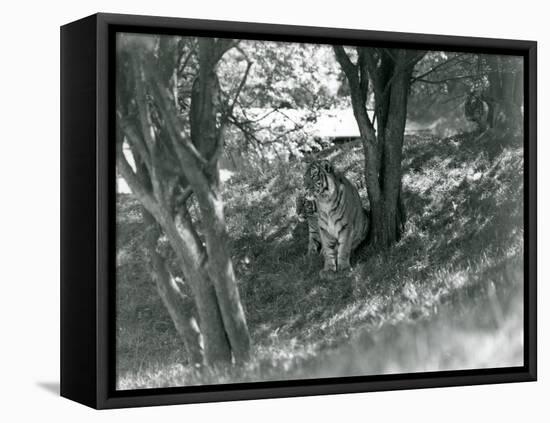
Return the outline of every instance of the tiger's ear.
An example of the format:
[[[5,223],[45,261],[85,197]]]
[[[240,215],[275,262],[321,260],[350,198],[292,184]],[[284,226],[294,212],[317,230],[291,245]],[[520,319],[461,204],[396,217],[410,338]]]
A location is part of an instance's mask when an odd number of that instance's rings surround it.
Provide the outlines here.
[[[329,173],[333,173],[334,170],[332,164],[327,160],[323,160],[321,163],[322,168],[325,172]]]

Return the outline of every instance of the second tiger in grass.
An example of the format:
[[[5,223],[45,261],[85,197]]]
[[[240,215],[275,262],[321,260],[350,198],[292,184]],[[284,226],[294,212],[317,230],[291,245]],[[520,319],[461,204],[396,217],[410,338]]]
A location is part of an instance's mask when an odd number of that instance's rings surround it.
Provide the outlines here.
[[[306,193],[306,197],[315,201],[318,217],[318,224],[322,247],[322,252],[324,259],[324,268],[320,273],[321,277],[328,277],[335,272],[350,270],[350,256],[352,251],[366,238],[369,226],[368,216],[362,205],[358,191],[352,183],[343,175],[335,170],[329,160],[321,160],[310,163],[305,171],[304,182]]]
[[[300,220],[307,222],[309,235],[308,236],[308,254],[313,255],[318,254],[321,250],[322,245],[319,231],[317,207],[315,201],[306,199],[304,195],[298,195],[296,199],[296,212]]]

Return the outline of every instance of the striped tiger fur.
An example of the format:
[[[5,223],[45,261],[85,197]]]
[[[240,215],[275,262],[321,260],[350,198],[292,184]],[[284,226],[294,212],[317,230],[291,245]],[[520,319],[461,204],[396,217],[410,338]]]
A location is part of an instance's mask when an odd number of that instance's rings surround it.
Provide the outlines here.
[[[487,102],[483,99],[483,96],[474,92],[471,92],[466,99],[464,106],[464,111],[466,119],[476,124],[477,125],[477,129],[483,132],[487,129],[489,112],[489,106]]]
[[[369,227],[368,216],[362,205],[358,191],[352,183],[343,175],[335,170],[329,160],[321,160],[310,163],[305,171],[304,182],[307,199],[314,199],[318,214],[318,222],[324,260],[324,266],[320,276],[328,276],[330,272],[343,271],[350,268],[350,256],[352,251],[366,238]]]
[[[318,215],[315,201],[306,199],[304,195],[299,195],[296,199],[296,212],[301,221],[307,221],[308,229],[308,254],[312,255],[317,254],[321,251],[321,241],[318,222]]]

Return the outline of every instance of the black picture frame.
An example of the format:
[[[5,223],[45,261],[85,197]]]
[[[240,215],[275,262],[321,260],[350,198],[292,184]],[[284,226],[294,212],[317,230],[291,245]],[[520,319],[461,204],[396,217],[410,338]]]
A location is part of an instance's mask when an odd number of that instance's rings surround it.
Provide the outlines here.
[[[537,42],[511,40],[295,26],[109,14],[99,13],[61,27],[61,395],[96,409],[344,393],[512,382],[533,381],[537,378],[536,267],[536,170]],[[525,208],[524,365],[520,367],[336,378],[118,391],[114,390],[114,237],[115,175],[113,130],[114,112],[114,36],[118,31],[131,32],[325,43],[367,44],[378,46],[523,55],[525,64],[524,81],[525,93],[524,124]]]

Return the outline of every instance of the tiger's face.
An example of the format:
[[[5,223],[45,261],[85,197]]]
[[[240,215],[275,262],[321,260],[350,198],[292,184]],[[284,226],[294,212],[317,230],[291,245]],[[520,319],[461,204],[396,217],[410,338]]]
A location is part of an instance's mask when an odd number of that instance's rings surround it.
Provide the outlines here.
[[[304,177],[304,184],[306,192],[306,198],[312,200],[321,197],[325,197],[331,194],[334,188],[334,183],[333,178],[334,174],[334,170],[331,164],[328,160],[321,160],[310,163],[307,168]]]

